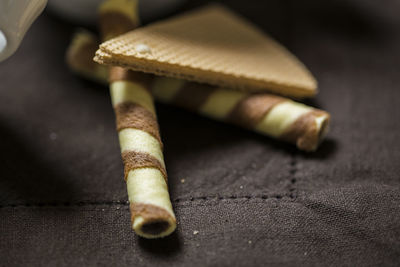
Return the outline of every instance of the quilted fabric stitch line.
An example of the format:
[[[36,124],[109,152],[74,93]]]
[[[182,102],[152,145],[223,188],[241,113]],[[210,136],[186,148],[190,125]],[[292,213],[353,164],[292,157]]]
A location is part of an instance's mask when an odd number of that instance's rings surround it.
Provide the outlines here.
[[[296,185],[297,181],[296,174],[298,169],[297,166],[297,159],[296,154],[295,152],[291,154],[291,157],[289,171],[290,182],[289,187],[289,197],[293,199],[295,199],[297,198],[297,194]]]
[[[102,205],[106,205],[110,206],[115,205],[128,206],[129,202],[126,200],[121,200],[117,201],[110,201],[88,202],[59,202],[37,203],[29,203],[0,205],[0,208],[6,208],[29,207],[51,207],[66,206],[64,207],[73,206],[81,206]],[[267,195],[251,196],[247,195],[241,196],[231,195],[233,196],[203,196],[188,198],[177,198],[172,201],[176,203],[185,202],[215,200],[219,201],[220,200],[238,199],[240,200],[263,199],[276,199],[278,200],[286,198],[292,198],[290,194],[284,194],[282,195]]]

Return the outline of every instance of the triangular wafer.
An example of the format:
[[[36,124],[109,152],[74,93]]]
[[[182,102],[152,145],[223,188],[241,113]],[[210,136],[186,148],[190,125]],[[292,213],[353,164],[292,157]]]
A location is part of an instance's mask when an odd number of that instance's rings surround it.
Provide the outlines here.
[[[220,5],[213,5],[164,21],[155,23],[120,36],[102,44],[96,54],[95,60],[100,63],[127,67],[134,70],[153,73],[159,75],[174,77],[225,87],[250,91],[268,91],[294,97],[310,97],[316,94],[317,83],[311,74],[300,61],[283,47],[249,23]]]

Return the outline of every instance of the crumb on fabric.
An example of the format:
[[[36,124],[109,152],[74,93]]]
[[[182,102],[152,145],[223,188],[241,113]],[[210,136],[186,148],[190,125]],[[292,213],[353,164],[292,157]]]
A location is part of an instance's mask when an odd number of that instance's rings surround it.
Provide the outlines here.
[[[49,136],[50,139],[52,140],[56,140],[57,138],[57,134],[55,132],[51,132]]]

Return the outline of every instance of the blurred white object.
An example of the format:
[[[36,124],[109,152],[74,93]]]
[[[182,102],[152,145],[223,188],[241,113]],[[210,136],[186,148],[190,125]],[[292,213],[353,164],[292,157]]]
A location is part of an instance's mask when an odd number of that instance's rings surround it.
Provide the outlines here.
[[[0,0],[0,61],[3,61],[14,53],[20,44],[26,32],[37,17],[43,10],[48,0]]]
[[[4,60],[13,54],[19,46],[26,32],[37,17],[43,10],[48,0],[0,0],[0,61]],[[49,8],[62,17],[84,24],[95,24],[97,15],[97,7],[104,0],[49,0]],[[144,19],[151,19],[171,11],[177,6],[185,0],[139,0],[139,7],[140,17]]]

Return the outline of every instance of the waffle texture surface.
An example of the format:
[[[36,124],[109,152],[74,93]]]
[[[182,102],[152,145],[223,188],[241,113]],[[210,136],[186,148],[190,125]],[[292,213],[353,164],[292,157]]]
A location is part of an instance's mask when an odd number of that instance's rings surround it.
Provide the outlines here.
[[[100,63],[126,67],[135,70],[211,84],[219,86],[248,91],[269,91],[283,95],[301,98],[314,96],[317,91],[317,83],[313,76],[301,62],[286,49],[253,25],[224,7],[219,5],[211,5],[206,7],[163,21],[135,30],[110,40],[102,44],[96,55],[95,60]]]

